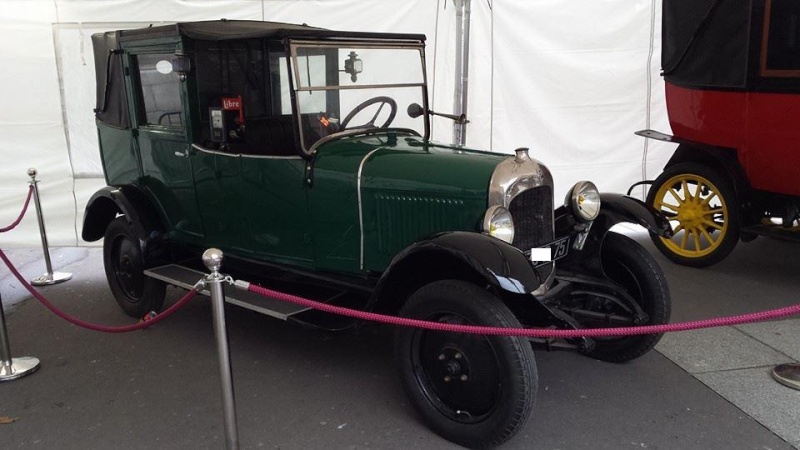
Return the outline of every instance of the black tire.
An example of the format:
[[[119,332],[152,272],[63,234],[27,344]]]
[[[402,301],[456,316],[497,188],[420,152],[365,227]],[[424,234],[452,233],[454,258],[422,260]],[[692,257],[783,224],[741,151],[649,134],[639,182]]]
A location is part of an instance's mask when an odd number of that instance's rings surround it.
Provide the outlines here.
[[[627,237],[610,231],[604,239],[601,250],[601,258],[603,270],[607,277],[623,288],[638,304],[648,317],[647,322],[636,325],[651,325],[668,323],[670,317],[671,303],[667,282],[662,270],[651,255],[638,243]],[[618,363],[633,360],[649,352],[661,338],[662,334],[649,334],[618,338],[596,338],[596,346],[588,355],[599,360]],[[625,315],[630,313],[618,304],[598,298],[593,305],[583,305],[588,309],[605,313]]]
[[[740,213],[735,191],[729,179],[710,167],[699,163],[680,163],[669,167],[655,180],[648,193],[646,202],[666,215],[673,227],[674,236],[666,238],[651,234],[652,240],[661,253],[677,264],[694,267],[708,267],[721,261],[735,248],[740,236]]]
[[[411,402],[430,428],[446,439],[469,448],[484,448],[497,446],[514,436],[529,418],[535,402],[537,382],[537,375],[534,355],[529,342],[525,338],[472,335],[399,327],[395,337],[395,357],[401,376],[403,387]],[[505,327],[520,327],[519,322],[510,310],[493,294],[475,285],[463,281],[443,280],[424,285],[410,297],[400,312],[401,316],[440,322]]]
[[[126,314],[132,317],[141,318],[151,311],[160,311],[165,297],[165,284],[158,280],[145,276],[143,272],[147,267],[141,243],[135,232],[124,216],[114,218],[106,230],[103,248],[105,273],[111,290],[117,302]]]

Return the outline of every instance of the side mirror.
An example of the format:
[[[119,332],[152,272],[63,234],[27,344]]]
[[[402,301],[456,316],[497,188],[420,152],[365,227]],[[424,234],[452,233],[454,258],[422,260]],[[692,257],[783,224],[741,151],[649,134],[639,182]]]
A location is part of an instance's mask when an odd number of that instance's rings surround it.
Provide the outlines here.
[[[344,63],[344,72],[351,75],[351,81],[355,83],[357,79],[357,75],[363,71],[363,62],[358,56],[354,50],[349,53],[349,57]]]

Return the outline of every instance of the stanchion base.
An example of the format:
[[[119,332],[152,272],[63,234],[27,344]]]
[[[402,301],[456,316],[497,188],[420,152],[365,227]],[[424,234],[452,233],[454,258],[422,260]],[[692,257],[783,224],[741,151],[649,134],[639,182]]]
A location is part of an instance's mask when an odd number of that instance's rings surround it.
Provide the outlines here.
[[[778,382],[794,389],[800,390],[800,364],[794,363],[787,364],[782,364],[775,367],[772,372],[772,375]]]
[[[10,367],[0,363],[0,382],[13,380],[35,372],[40,366],[40,361],[34,357],[21,357],[17,358],[12,358]]]
[[[33,278],[30,283],[34,286],[40,286],[51,285],[67,281],[71,279],[72,275],[71,273],[57,272],[50,274],[49,273]]]

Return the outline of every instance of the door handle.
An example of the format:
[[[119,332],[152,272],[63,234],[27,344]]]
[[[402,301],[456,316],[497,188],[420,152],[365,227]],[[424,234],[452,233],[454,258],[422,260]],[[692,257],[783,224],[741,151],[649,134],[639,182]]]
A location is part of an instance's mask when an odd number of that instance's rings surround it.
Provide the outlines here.
[[[174,154],[175,156],[182,157],[189,157],[188,152],[183,152],[175,151]]]

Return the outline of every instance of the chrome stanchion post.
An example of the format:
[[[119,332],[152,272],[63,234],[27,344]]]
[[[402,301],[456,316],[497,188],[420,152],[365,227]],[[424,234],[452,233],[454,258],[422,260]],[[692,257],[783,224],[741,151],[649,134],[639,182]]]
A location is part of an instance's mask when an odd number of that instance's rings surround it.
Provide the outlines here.
[[[212,273],[205,278],[205,282],[211,293],[213,321],[218,350],[218,356],[224,413],[224,420],[226,436],[226,444],[228,449],[239,449],[238,436],[234,394],[227,332],[225,319],[223,282],[225,282],[225,277],[218,272],[221,267],[223,258],[223,252],[215,247],[205,251],[202,257],[203,263]]]
[[[37,170],[31,167],[27,172],[31,179],[30,183],[33,187],[33,197],[38,221],[47,273],[31,279],[31,285],[36,286],[50,285],[66,281],[72,278],[72,273],[57,272],[53,272],[50,257],[48,244],[43,216],[38,188],[38,180],[36,180]]]
[[[30,357],[11,358],[10,346],[5,322],[5,318],[2,303],[2,298],[0,298],[0,381],[8,381],[16,379],[34,372],[40,367],[40,361],[36,358]]]
[[[778,381],[778,382],[794,389],[800,390],[800,364],[796,363],[788,363],[776,366],[772,371],[773,378]]]

